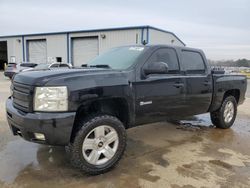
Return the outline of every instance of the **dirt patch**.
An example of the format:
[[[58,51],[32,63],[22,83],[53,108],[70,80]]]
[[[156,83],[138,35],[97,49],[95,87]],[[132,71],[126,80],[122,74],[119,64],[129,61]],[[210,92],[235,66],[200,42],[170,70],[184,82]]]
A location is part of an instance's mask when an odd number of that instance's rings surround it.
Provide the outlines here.
[[[194,186],[190,185],[185,185],[181,186],[174,184],[173,185],[172,183],[171,188],[196,188]]]
[[[232,165],[229,164],[220,160],[209,160],[209,163],[222,167],[230,170],[232,169]]]
[[[210,174],[208,173],[204,173],[205,167],[204,163],[200,161],[200,162],[193,163],[187,164],[182,165],[181,167],[177,167],[177,169],[176,169],[178,173],[185,177],[191,177],[198,180],[200,179],[204,179]]]

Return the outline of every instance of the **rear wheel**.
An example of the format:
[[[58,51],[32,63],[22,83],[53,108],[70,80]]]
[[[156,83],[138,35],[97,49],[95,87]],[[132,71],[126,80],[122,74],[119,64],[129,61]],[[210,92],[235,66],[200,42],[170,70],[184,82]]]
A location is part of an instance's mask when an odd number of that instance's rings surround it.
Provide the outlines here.
[[[211,120],[214,125],[219,128],[225,129],[230,128],[233,124],[235,120],[237,113],[237,103],[235,97],[231,96],[229,96],[225,98],[221,106],[217,111],[213,112],[210,113]]]
[[[74,166],[80,168],[85,172],[89,174],[98,174],[103,173],[109,170],[115,166],[122,156],[124,152],[126,145],[126,132],[124,127],[122,123],[115,117],[107,115],[102,115],[94,117],[86,122],[82,121],[78,123],[83,127],[76,133],[74,140],[71,146],[71,161]]]

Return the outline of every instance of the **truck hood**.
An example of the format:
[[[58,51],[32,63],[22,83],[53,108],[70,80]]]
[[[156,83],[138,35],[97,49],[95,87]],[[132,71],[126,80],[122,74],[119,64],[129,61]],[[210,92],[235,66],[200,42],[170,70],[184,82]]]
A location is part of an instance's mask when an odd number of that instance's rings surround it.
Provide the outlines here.
[[[39,86],[58,86],[63,85],[80,84],[81,86],[85,85],[85,87],[95,87],[95,85],[108,85],[113,83],[111,82],[115,82],[112,84],[123,84],[128,83],[128,78],[124,72],[116,70],[109,69],[93,68],[88,68],[84,69],[66,69],[68,70],[62,69],[51,70],[37,71],[32,71],[22,72],[18,74],[14,77],[13,81],[16,82],[28,85]]]

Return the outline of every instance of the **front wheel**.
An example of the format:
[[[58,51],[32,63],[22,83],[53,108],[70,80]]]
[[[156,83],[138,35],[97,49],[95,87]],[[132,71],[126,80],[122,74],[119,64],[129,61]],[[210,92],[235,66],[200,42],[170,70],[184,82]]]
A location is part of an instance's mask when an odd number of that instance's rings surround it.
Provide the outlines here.
[[[237,103],[234,96],[229,96],[225,98],[221,106],[217,111],[213,112],[210,113],[211,120],[214,125],[218,128],[226,129],[231,127],[233,124],[235,120],[237,113]]]
[[[89,174],[100,174],[106,172],[115,166],[118,162],[122,156],[126,147],[126,132],[124,127],[122,123],[115,117],[107,115],[100,115],[93,118],[86,122],[82,121],[79,122],[79,126],[82,128],[77,132],[73,142],[71,146],[71,161],[74,166],[80,168],[85,172]]]

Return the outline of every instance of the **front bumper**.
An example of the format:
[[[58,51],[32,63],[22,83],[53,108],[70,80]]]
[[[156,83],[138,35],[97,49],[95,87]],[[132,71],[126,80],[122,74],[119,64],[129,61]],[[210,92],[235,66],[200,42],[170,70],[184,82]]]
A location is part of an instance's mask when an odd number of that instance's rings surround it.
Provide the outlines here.
[[[7,117],[8,123],[14,135],[19,135],[25,139],[29,141],[43,144],[54,145],[59,145],[64,146],[69,144],[76,113],[75,112],[57,113],[27,113],[20,111],[13,107],[13,103],[11,98],[9,98],[6,103],[6,107]],[[44,134],[46,140],[40,140],[36,139],[34,133],[39,133]]]

